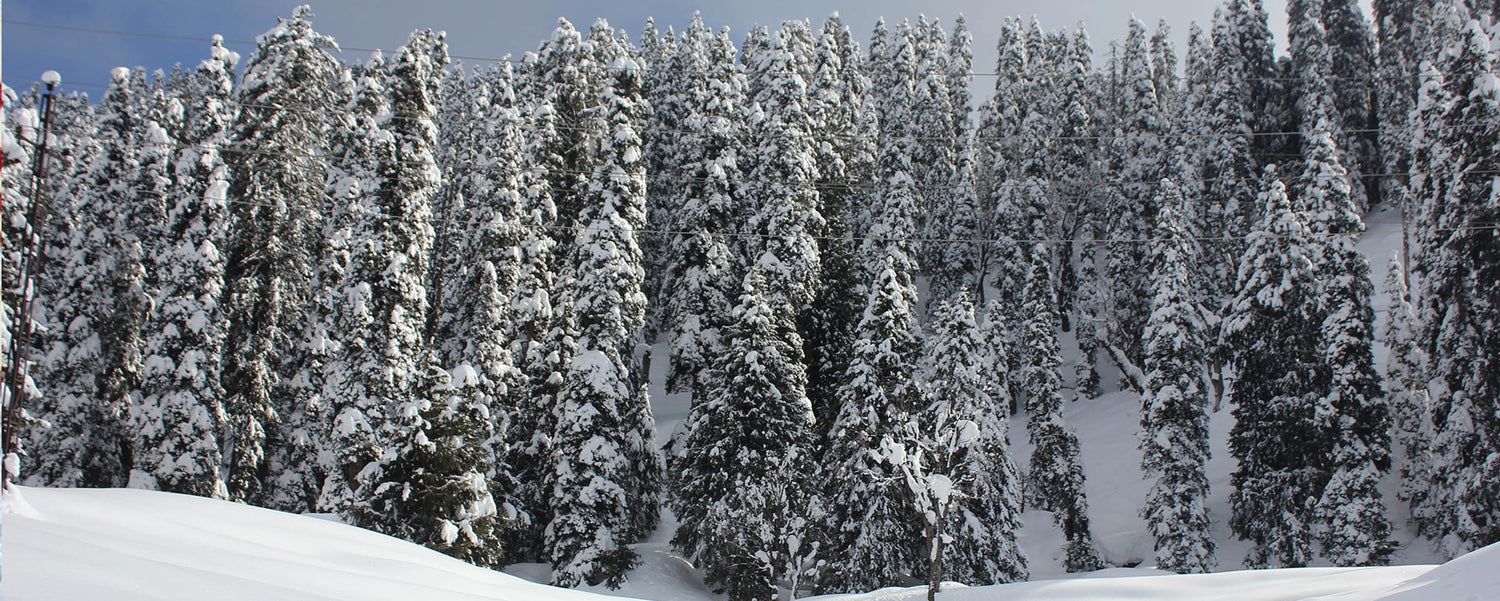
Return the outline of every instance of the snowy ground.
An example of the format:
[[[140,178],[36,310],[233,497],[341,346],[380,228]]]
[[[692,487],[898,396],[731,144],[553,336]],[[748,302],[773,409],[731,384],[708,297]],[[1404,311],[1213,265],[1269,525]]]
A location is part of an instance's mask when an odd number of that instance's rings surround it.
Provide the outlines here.
[[[607,601],[595,592],[550,588],[504,573],[477,568],[419,546],[316,517],[292,515],[214,500],[138,490],[25,489],[5,500],[3,523],[3,575],[0,592],[7,601],[200,601],[378,601],[382,600],[463,601]],[[1050,580],[966,589],[954,584],[940,598],[949,601],[1013,601],[1135,599],[1170,601],[1287,601],[1307,599],[1350,601],[1480,601],[1500,590],[1500,548],[1490,547],[1440,567],[1422,566],[1352,569],[1315,568],[1224,573],[1194,576],[1164,575],[1148,569],[1112,569],[1069,580]],[[644,565],[620,594],[642,599],[713,600],[687,565],[647,544]],[[863,595],[824,598],[848,601],[918,601],[925,593],[923,589],[887,589]]]
[[[476,568],[416,546],[329,521],[201,499],[148,492],[28,489],[5,504],[1,591],[6,600],[184,599],[247,600],[511,599],[536,600],[601,599],[595,593],[659,601],[717,601],[688,563],[671,553],[667,542],[675,525],[669,514],[657,534],[639,546],[643,562],[620,591],[565,591],[542,586],[550,574],[546,565],[512,565],[505,574]],[[1400,545],[1393,561],[1406,567],[1235,572],[1248,548],[1227,530],[1230,458],[1226,443],[1232,419],[1228,406],[1211,415],[1210,506],[1221,574],[1186,577],[1160,574],[1151,569],[1152,542],[1138,513],[1149,484],[1141,477],[1136,439],[1140,399],[1130,392],[1112,392],[1092,401],[1067,402],[1066,419],[1080,436],[1095,539],[1114,569],[1077,577],[1062,573],[1061,538],[1046,512],[1026,512],[1020,542],[1029,559],[1033,582],[971,589],[953,588],[943,599],[1136,599],[1189,600],[1236,599],[1273,601],[1314,598],[1467,601],[1494,597],[1500,586],[1500,549],[1490,548],[1432,570],[1439,557],[1406,526],[1405,508],[1396,499],[1394,478],[1383,489]],[[1378,210],[1367,217],[1369,230],[1359,246],[1370,257],[1377,288],[1374,307],[1381,322],[1389,303],[1382,286],[1387,261],[1400,247],[1400,219],[1395,212]],[[652,397],[660,445],[688,413],[687,397],[663,394],[666,351],[655,349]],[[1023,466],[1029,454],[1023,420],[1011,424],[1012,453]],[[881,591],[843,599],[899,600],[924,598],[920,589]],[[1065,364],[1077,362],[1071,338],[1064,336]],[[1119,376],[1105,372],[1104,383],[1110,387]],[[1377,365],[1384,365],[1384,348],[1376,348]]]

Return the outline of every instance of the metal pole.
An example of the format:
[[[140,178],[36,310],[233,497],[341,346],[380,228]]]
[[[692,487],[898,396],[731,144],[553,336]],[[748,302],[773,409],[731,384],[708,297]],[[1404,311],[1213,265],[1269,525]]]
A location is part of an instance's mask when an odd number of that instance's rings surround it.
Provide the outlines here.
[[[26,389],[27,355],[31,346],[35,290],[35,277],[40,268],[38,256],[39,219],[45,219],[45,214],[39,210],[42,184],[46,177],[47,151],[56,90],[61,79],[55,71],[47,71],[41,77],[47,88],[43,98],[45,104],[40,139],[34,159],[32,185],[19,266],[20,312],[14,319],[10,350],[10,360],[7,370],[8,403],[4,410],[3,425],[3,460],[0,464],[3,475],[3,489],[7,491],[17,479],[19,459],[19,429],[22,422],[24,405],[29,395]]]

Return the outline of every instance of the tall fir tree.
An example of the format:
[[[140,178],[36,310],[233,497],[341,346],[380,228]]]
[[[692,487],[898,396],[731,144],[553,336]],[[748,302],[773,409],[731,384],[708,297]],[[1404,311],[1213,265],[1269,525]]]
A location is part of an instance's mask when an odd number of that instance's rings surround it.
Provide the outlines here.
[[[1423,500],[1429,495],[1428,482],[1432,467],[1431,444],[1435,433],[1431,420],[1431,405],[1426,376],[1426,358],[1418,345],[1416,313],[1404,267],[1397,254],[1388,263],[1385,291],[1392,300],[1381,341],[1388,350],[1384,374],[1387,384],[1387,403],[1392,425],[1393,455],[1400,467],[1401,485],[1398,495],[1412,509],[1423,506]],[[1416,525],[1425,525],[1422,520],[1412,519]]]
[[[985,346],[968,293],[963,293],[940,305],[934,315],[920,371],[929,403],[918,416],[921,432],[928,440],[939,440],[942,431],[965,420],[976,425],[975,439],[965,443],[952,456],[951,464],[945,470],[951,481],[967,482],[966,490],[954,500],[942,532],[946,541],[941,559],[943,578],[974,584],[992,584],[1021,581],[1028,577],[1027,559],[1015,539],[1021,525],[1019,517],[1023,506],[1021,475],[1009,453],[1008,403],[992,395],[988,385]]]
[[[778,598],[778,585],[795,569],[799,544],[811,530],[808,518],[814,459],[813,412],[805,393],[805,372],[797,359],[798,353],[781,334],[792,324],[776,324],[779,316],[760,295],[758,273],[752,272],[723,332],[725,350],[716,357],[709,384],[700,389],[707,395],[694,405],[689,420],[693,422],[675,462],[673,506],[682,521],[672,540],[675,547],[704,571],[707,582],[733,600],[772,600]]]
[[[268,453],[278,440],[277,429],[281,414],[277,400],[294,359],[301,327],[308,321],[309,305],[317,293],[312,289],[323,221],[320,202],[327,166],[321,158],[327,153],[327,114],[339,103],[332,88],[339,64],[328,50],[336,47],[332,39],[311,29],[311,10],[304,5],[259,38],[256,51],[250,56],[236,97],[241,107],[230,136],[235,146],[257,151],[234,154],[230,164],[231,234],[226,247],[224,311],[228,322],[221,379],[225,390],[225,407],[229,420],[225,477],[231,499],[258,503],[265,493],[269,476]]]
[[[1303,168],[1302,199],[1309,213],[1315,264],[1321,280],[1320,303],[1323,317],[1320,346],[1329,382],[1318,408],[1319,425],[1334,442],[1327,463],[1330,477],[1313,513],[1324,554],[1337,566],[1387,564],[1395,544],[1390,540],[1391,526],[1385,517],[1383,499],[1377,485],[1390,468],[1389,412],[1382,398],[1381,378],[1374,365],[1373,287],[1368,261],[1354,246],[1364,227],[1350,190],[1350,175],[1342,166],[1329,122],[1325,120],[1313,127],[1313,136],[1303,142],[1307,161]]]
[[[665,325],[670,347],[668,389],[674,392],[694,392],[694,399],[704,399],[707,372],[722,349],[721,329],[726,323],[735,266],[731,251],[733,241],[725,235],[734,229],[743,185],[738,158],[744,152],[742,122],[745,106],[745,77],[736,62],[733,42],[710,31],[699,18],[694,18],[678,44],[679,63],[705,74],[703,83],[692,88],[692,96],[685,101],[690,111],[682,125],[691,144],[684,145],[678,159],[689,178],[684,186],[674,187],[672,235],[668,268]]]
[[[917,293],[912,243],[917,196],[915,185],[908,174],[909,159],[902,145],[887,143],[882,148],[880,170],[885,182],[874,214],[880,218],[865,240],[863,254],[883,257],[879,269],[873,272],[849,367],[837,396],[838,412],[829,429],[829,444],[821,478],[831,483],[826,494],[829,518],[826,547],[833,555],[818,587],[827,592],[850,592],[897,584],[916,566],[920,535],[907,490],[892,467],[867,452],[909,426],[909,419],[923,407],[920,388],[911,379],[921,347],[916,330]]]
[[[226,233],[228,172],[222,150],[235,110],[230,101],[238,55],[224,48],[220,37],[215,36],[208,59],[204,59],[186,84],[191,110],[181,139],[182,143],[173,167],[174,192],[162,231],[162,249],[152,260],[160,290],[155,316],[143,334],[145,343],[141,415],[147,419],[140,429],[135,466],[143,481],[131,484],[162,490],[223,498],[227,494],[220,471],[222,458],[219,440],[225,421],[219,374],[224,332],[219,305],[224,265],[221,251]]]
[[[824,22],[817,44],[817,71],[811,87],[811,114],[821,140],[817,145],[819,213],[825,220],[824,235],[819,238],[820,280],[818,294],[799,322],[808,374],[807,392],[819,426],[814,431],[821,443],[838,411],[837,391],[847,371],[867,280],[858,253],[860,236],[870,228],[874,191],[869,184],[874,175],[878,140],[870,77],[866,72],[869,59],[862,54],[852,31],[835,13]]]
[[[1094,545],[1090,529],[1079,440],[1076,434],[1066,426],[1062,413],[1061,383],[1057,309],[1051,281],[1050,256],[1043,243],[1034,243],[1031,249],[1024,308],[1026,318],[1020,344],[1024,358],[1021,371],[1026,393],[1027,431],[1033,450],[1029,465],[1028,478],[1036,488],[1038,508],[1053,512],[1054,523],[1061,528],[1065,541],[1064,567],[1070,572],[1092,571],[1104,567],[1104,560]]]
[[[1356,0],[1330,0],[1323,3],[1322,18],[1332,57],[1330,76],[1335,82],[1335,104],[1341,122],[1336,125],[1343,134],[1335,138],[1344,152],[1342,157],[1355,163],[1349,169],[1351,176],[1361,178],[1355,185],[1354,197],[1357,202],[1362,198],[1365,203],[1357,205],[1361,210],[1384,200],[1380,178],[1369,175],[1382,172],[1376,113],[1376,89],[1382,79],[1377,65],[1375,37],[1361,3]]]
[[[1152,312],[1144,333],[1146,355],[1143,366],[1148,387],[1143,396],[1140,438],[1143,471],[1154,479],[1142,512],[1155,539],[1157,568],[1182,573],[1210,572],[1216,565],[1207,504],[1209,485],[1206,469],[1210,453],[1207,409],[1209,392],[1205,386],[1208,312],[1193,286],[1198,250],[1193,240],[1187,236],[1178,213],[1186,204],[1179,189],[1169,180],[1163,180],[1158,193],[1159,207],[1152,251]]]
[[[920,554],[920,525],[912,507],[909,492],[894,468],[870,453],[886,437],[896,438],[909,424],[912,414],[921,407],[921,391],[910,378],[920,349],[915,330],[916,290],[909,271],[910,259],[894,248],[886,252],[885,266],[870,287],[848,373],[839,394],[839,412],[830,429],[828,454],[823,463],[828,520],[826,549],[832,554],[817,586],[823,592],[855,592],[900,584],[908,578]]]
[[[1163,137],[1167,132],[1154,81],[1155,77],[1144,23],[1132,19],[1126,41],[1121,75],[1125,91],[1111,152],[1112,168],[1119,181],[1112,193],[1112,216],[1107,234],[1108,242],[1107,275],[1110,288],[1107,342],[1115,359],[1134,368],[1142,363],[1144,354],[1141,337],[1150,309],[1148,283],[1138,276],[1148,265],[1149,248],[1138,241],[1150,238],[1157,210],[1153,188],[1166,174],[1167,148]]]
[[[1261,196],[1266,216],[1249,238],[1249,249],[1241,260],[1235,298],[1221,324],[1219,348],[1235,377],[1228,394],[1235,407],[1236,422],[1230,433],[1230,451],[1239,464],[1231,476],[1231,527],[1237,536],[1254,544],[1244,563],[1249,567],[1297,567],[1312,561],[1313,524],[1311,512],[1328,478],[1324,466],[1330,444],[1318,422],[1315,410],[1322,390],[1320,340],[1321,317],[1307,226],[1292,208],[1282,182],[1269,170]]]
[[[381,127],[388,135],[375,145],[377,187],[364,201],[350,240],[350,262],[340,286],[352,322],[361,326],[348,330],[339,360],[349,372],[335,393],[342,407],[334,419],[334,437],[340,446],[351,444],[364,451],[339,449],[341,475],[350,480],[351,497],[338,510],[357,525],[415,540],[424,539],[415,526],[421,512],[437,508],[398,505],[396,500],[405,501],[425,483],[412,480],[421,474],[410,466],[412,455],[423,451],[419,434],[428,424],[423,412],[434,405],[434,396],[441,383],[435,356],[423,337],[428,312],[426,283],[433,240],[432,203],[442,183],[436,160],[436,97],[447,60],[446,43],[441,35],[428,31],[416,31],[385,68],[391,112],[381,115]],[[340,437],[350,423],[362,420],[368,429],[352,437]],[[434,479],[452,475],[432,468]],[[446,465],[449,470],[470,467]]]
[[[1432,157],[1449,163],[1451,175],[1439,198],[1429,199],[1422,256],[1431,263],[1424,268],[1424,322],[1428,329],[1425,350],[1434,358],[1433,373],[1443,390],[1434,399],[1437,410],[1433,420],[1440,434],[1434,442],[1433,488],[1438,491],[1443,553],[1454,556],[1500,540],[1500,498],[1494,483],[1500,472],[1500,425],[1489,402],[1500,388],[1500,364],[1489,349],[1497,348],[1493,328],[1499,303],[1490,278],[1500,271],[1500,259],[1489,231],[1500,218],[1492,173],[1498,170],[1495,148],[1500,148],[1500,94],[1491,83],[1494,63],[1493,40],[1478,19],[1470,19],[1449,48],[1445,84],[1451,103],[1446,109],[1440,149],[1452,154]]]
[[[583,199],[572,260],[577,269],[569,298],[578,326],[577,349],[564,376],[556,408],[554,444],[547,463],[553,477],[553,514],[545,532],[553,566],[553,583],[562,586],[602,583],[617,587],[637,559],[629,545],[655,528],[663,460],[651,443],[654,426],[642,377],[630,363],[643,323],[646,300],[642,292],[641,252],[634,233],[646,223],[646,176],[639,131],[646,107],[641,95],[641,70],[608,23],[600,19],[591,29],[588,43],[603,81],[594,109],[585,116],[596,121],[598,162]]]

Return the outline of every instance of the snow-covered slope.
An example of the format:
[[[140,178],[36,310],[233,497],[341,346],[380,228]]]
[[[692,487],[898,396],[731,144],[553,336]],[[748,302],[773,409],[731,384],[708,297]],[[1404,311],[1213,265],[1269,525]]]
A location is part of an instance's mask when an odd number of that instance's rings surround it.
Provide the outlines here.
[[[136,490],[28,489],[6,499],[3,520],[3,575],[0,592],[7,601],[184,600],[246,601],[423,600],[603,601],[596,592],[554,589],[503,573],[477,568],[421,547],[331,521],[199,498]],[[1142,569],[1112,569],[1069,580],[1052,580],[965,589],[954,584],[941,598],[947,601],[1012,601],[1134,599],[1173,601],[1338,599],[1342,601],[1475,601],[1491,598],[1500,587],[1500,547],[1490,547],[1444,565],[1349,569],[1317,568],[1179,576]],[[697,584],[691,570],[653,545],[643,550],[645,563],[623,592],[653,599],[700,601],[714,598]],[[925,590],[918,587],[823,599],[900,601],[924,599]]]
[[[22,489],[20,495],[6,498],[3,520],[3,575],[0,592],[7,601],[204,601],[364,601],[393,600],[452,601],[485,599],[515,601],[585,601],[602,599],[597,594],[542,586],[507,574],[475,567],[419,546],[331,521],[207,499],[140,490]]]

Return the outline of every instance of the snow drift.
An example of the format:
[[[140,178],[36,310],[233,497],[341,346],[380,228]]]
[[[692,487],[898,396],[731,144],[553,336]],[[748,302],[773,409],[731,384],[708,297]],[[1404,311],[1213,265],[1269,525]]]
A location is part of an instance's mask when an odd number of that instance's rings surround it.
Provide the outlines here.
[[[475,567],[422,547],[332,521],[200,498],[146,491],[24,488],[5,499],[2,594],[9,601],[265,600],[455,600],[580,601],[612,598],[593,592],[552,588],[503,573]],[[1067,580],[1047,580],[990,587],[964,588],[955,584],[940,597],[948,601],[1151,599],[1165,601],[1281,601],[1334,598],[1344,601],[1460,601],[1490,599],[1500,587],[1500,546],[1492,546],[1438,567],[1324,568],[1230,572],[1182,577],[1144,569],[1113,569]],[[653,599],[715,599],[695,583],[690,571],[653,564],[676,560],[664,553],[646,553],[646,565],[631,575],[651,582],[629,583],[624,592],[650,592]],[[882,590],[862,595],[823,598],[828,600],[897,601],[924,599],[924,588]]]

